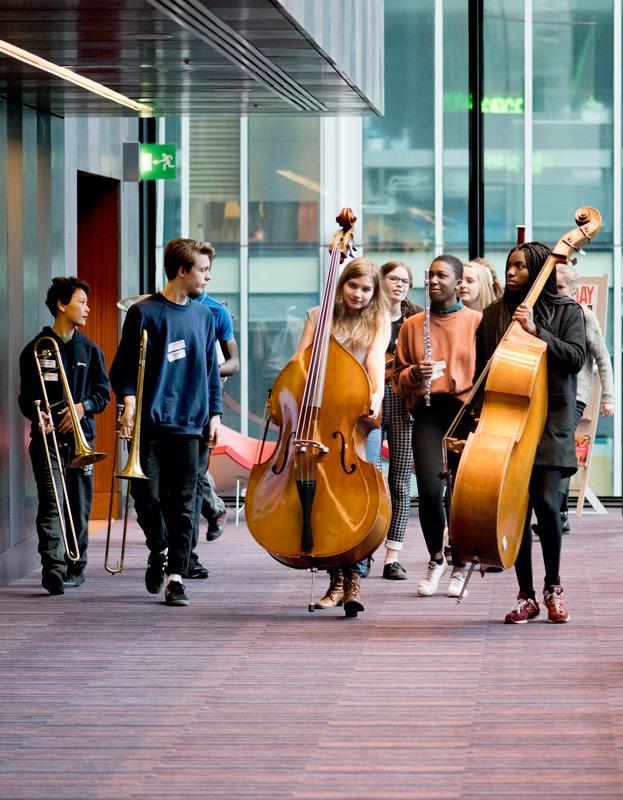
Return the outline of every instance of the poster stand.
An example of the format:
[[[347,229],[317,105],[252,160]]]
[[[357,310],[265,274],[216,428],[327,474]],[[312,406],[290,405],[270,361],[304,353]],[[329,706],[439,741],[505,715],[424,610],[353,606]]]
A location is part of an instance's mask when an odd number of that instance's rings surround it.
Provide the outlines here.
[[[578,460],[578,470],[571,480],[569,496],[577,498],[576,516],[581,516],[584,510],[584,500],[589,503],[594,514],[607,514],[605,507],[588,484],[594,441],[600,414],[601,400],[601,387],[599,373],[594,370],[592,393],[581,420],[576,429],[576,453]],[[589,308],[596,314],[602,333],[605,333],[608,281],[607,275],[595,277],[578,277],[578,289],[575,299],[581,305]]]

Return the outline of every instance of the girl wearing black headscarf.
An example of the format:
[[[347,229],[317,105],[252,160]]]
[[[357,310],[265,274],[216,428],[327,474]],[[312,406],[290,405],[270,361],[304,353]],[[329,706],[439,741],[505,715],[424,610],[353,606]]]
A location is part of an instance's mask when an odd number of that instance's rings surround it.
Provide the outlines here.
[[[519,586],[518,602],[504,620],[508,623],[524,623],[540,617],[540,610],[534,590],[531,557],[532,535],[529,524],[533,508],[536,515],[545,568],[544,597],[549,622],[562,623],[571,619],[565,604],[559,573],[562,536],[558,492],[561,479],[575,473],[577,466],[574,436],[576,377],[584,362],[586,342],[584,320],[580,306],[568,297],[558,296],[555,269],[550,275],[533,309],[523,302],[551,251],[547,246],[535,241],[518,246],[509,253],[506,264],[506,286],[503,296],[485,309],[477,335],[477,376],[482,371],[512,321],[517,321],[525,331],[547,343],[548,409],[543,435],[537,450],[529,487],[529,506],[523,537],[515,567]]]

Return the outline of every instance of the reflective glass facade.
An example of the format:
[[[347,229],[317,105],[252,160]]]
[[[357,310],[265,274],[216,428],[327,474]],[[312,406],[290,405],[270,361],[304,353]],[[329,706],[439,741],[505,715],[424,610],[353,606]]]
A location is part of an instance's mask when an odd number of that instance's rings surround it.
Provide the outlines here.
[[[620,317],[615,320],[615,290],[620,284],[621,216],[620,186],[621,132],[620,55],[614,46],[614,0],[554,0],[519,3],[514,0],[486,0],[484,28],[485,250],[502,281],[506,254],[516,240],[516,225],[526,223],[529,237],[552,245],[574,225],[573,214],[580,205],[594,205],[603,213],[603,229],[578,263],[580,275],[608,275],[610,287],[606,341],[612,355],[620,344]],[[213,240],[218,252],[213,279],[213,295],[227,302],[237,319],[236,334],[244,350],[241,379],[228,382],[230,425],[258,434],[267,390],[296,345],[308,307],[318,302],[326,258],[323,208],[338,204],[324,163],[332,143],[323,140],[323,119],[311,117],[260,116],[241,121],[216,115],[203,122],[190,121],[190,235]],[[466,259],[468,246],[468,64],[467,3],[457,0],[415,3],[410,0],[385,0],[385,115],[364,120],[361,163],[356,166],[363,178],[363,199],[358,234],[362,252],[381,263],[399,256],[412,266],[416,280],[413,298],[421,301],[422,276],[434,253],[445,251]],[[590,484],[599,495],[620,492],[620,420],[600,421]],[[621,374],[616,364],[617,411],[621,413]]]

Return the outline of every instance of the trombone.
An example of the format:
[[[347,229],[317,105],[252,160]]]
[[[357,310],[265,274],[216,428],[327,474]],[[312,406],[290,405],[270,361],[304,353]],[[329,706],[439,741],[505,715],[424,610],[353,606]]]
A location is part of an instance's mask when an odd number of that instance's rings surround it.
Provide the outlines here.
[[[58,513],[60,530],[67,558],[74,563],[80,559],[79,549],[65,481],[63,463],[61,459],[52,413],[46,386],[46,375],[58,371],[65,400],[72,423],[72,430],[74,438],[74,456],[66,468],[81,468],[107,457],[105,453],[97,452],[89,446],[80,425],[63,364],[58,343],[48,335],[37,340],[34,347],[34,356],[41,387],[45,412],[59,472],[59,476],[65,507],[65,514],[61,505],[58,488],[56,483],[46,431],[46,422],[43,417],[40,398],[34,401],[38,425],[41,434],[53,492],[55,505]],[[68,539],[65,518],[66,516],[71,534],[71,544]],[[51,343],[43,349],[38,349],[42,342]]]
[[[135,413],[134,426],[129,443],[127,463],[123,469],[117,471],[117,458],[118,442],[121,437],[121,421],[124,410],[124,405],[117,405],[116,445],[114,455],[109,505],[104,569],[113,575],[121,572],[124,568],[130,495],[129,487],[126,493],[124,511],[120,556],[117,564],[113,566],[110,562],[110,549],[115,479],[131,480],[136,479],[149,479],[142,470],[139,459],[141,418],[144,378],[148,337],[147,331],[143,329],[141,337],[138,370]]]

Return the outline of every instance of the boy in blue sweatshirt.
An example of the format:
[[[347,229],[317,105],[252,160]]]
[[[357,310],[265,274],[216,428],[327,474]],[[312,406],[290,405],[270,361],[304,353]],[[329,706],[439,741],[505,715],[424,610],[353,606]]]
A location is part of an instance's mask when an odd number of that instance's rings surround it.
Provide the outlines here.
[[[140,463],[149,480],[133,479],[130,485],[139,524],[145,534],[149,555],[145,579],[147,591],[158,594],[166,580],[165,601],[168,605],[189,605],[184,586],[192,544],[197,478],[201,460],[206,458],[205,441],[210,448],[216,444],[222,411],[221,385],[215,346],[215,329],[212,314],[205,305],[191,302],[191,297],[202,292],[208,280],[212,249],[208,243],[182,238],[172,240],[165,249],[164,266],[168,282],[162,291],[132,305],[126,317],[118,350],[110,371],[111,382],[117,398],[125,406],[121,422],[121,436],[131,438],[136,411],[136,388],[141,333],[146,330],[148,336],[140,434]]]
[[[89,284],[74,277],[55,277],[47,294],[46,305],[55,319],[52,327],[46,326],[24,349],[20,357],[21,388],[18,402],[23,415],[31,420],[31,440],[29,450],[38,492],[38,509],[36,523],[42,567],[42,585],[50,595],[64,594],[64,589],[83,584],[87,560],[88,524],[93,498],[93,464],[79,468],[64,469],[74,456],[75,439],[54,351],[41,361],[47,395],[51,408],[62,464],[57,463],[54,447],[49,443],[50,457],[57,489],[59,485],[59,469],[63,469],[69,504],[64,514],[70,543],[68,511],[73,520],[80,555],[77,561],[67,560],[61,535],[60,522],[41,433],[35,408],[35,400],[43,401],[43,391],[35,360],[35,347],[42,337],[51,337],[58,345],[69,388],[81,428],[87,443],[92,447],[95,435],[94,415],[102,412],[110,399],[109,385],[102,352],[96,344],[77,328],[86,324],[89,313],[88,300]],[[51,430],[42,402],[42,416],[46,425],[45,435],[49,437]],[[42,352],[46,345],[42,344],[37,352]],[[64,503],[59,487],[59,501]]]

